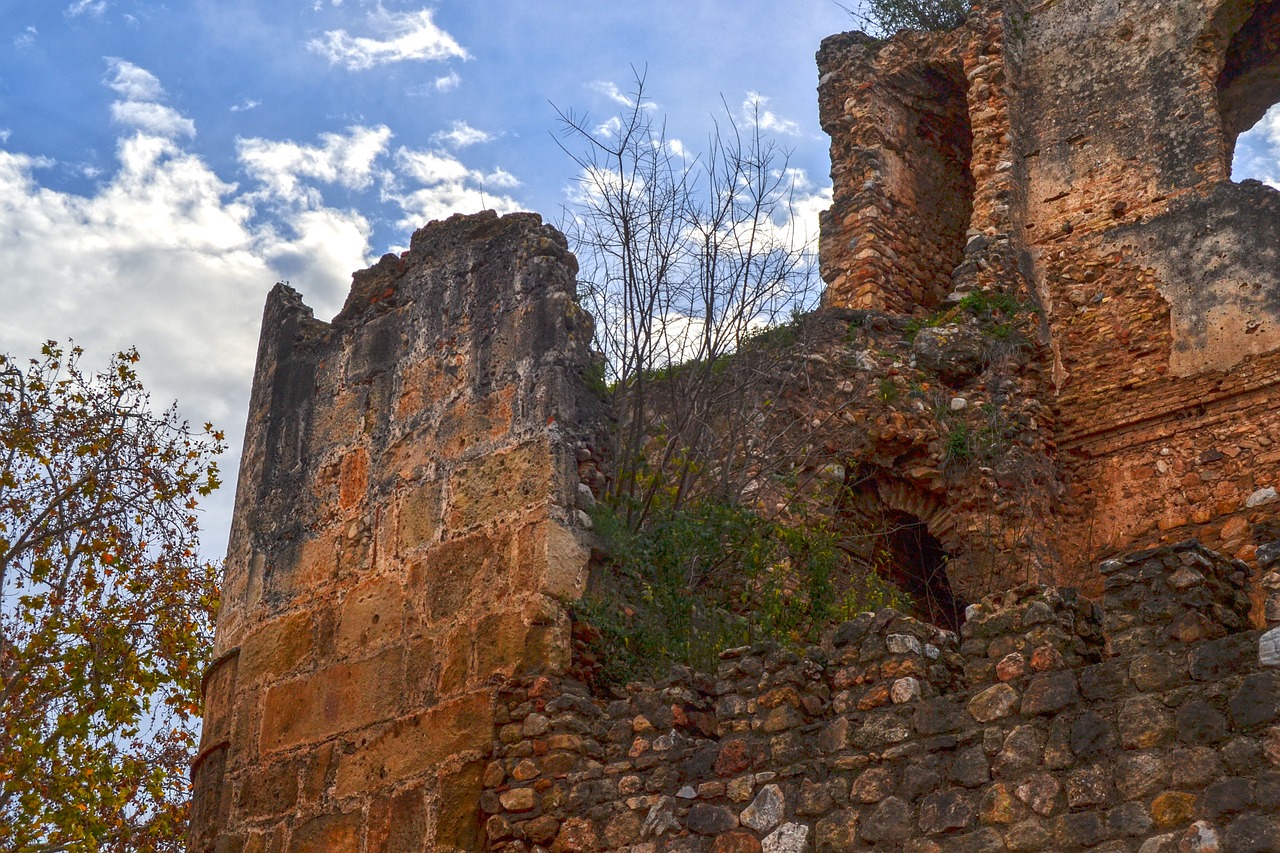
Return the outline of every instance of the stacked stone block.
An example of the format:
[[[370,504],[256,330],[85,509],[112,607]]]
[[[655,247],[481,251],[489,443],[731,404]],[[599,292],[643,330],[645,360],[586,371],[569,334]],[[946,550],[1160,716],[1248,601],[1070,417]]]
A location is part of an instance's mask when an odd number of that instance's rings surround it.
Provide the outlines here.
[[[486,776],[485,808],[502,837],[489,839],[490,849],[571,851],[827,853],[882,850],[936,853],[968,851],[1150,853],[1280,851],[1280,666],[1259,661],[1258,632],[1241,630],[1160,647],[1104,642],[1102,625],[1132,626],[1068,590],[1028,586],[972,606],[962,641],[889,610],[861,616],[835,630],[826,646],[797,653],[766,645],[727,651],[714,680],[679,672],[673,680],[656,686],[628,685],[625,699],[592,698],[572,682],[529,678],[511,684],[499,703],[495,760]],[[514,778],[527,755],[552,755],[549,739],[559,732],[583,733],[576,765],[556,765],[555,779]],[[1119,561],[1127,566],[1178,564],[1190,553],[1230,569],[1231,560],[1183,546]],[[539,784],[553,792],[554,822],[533,811],[513,813],[502,802],[532,803]],[[526,719],[546,707],[526,738]],[[889,684],[887,699],[874,688]]]
[[[962,630],[963,641],[960,650],[965,659],[965,675],[971,686],[1010,682],[1033,672],[1046,672],[1077,667],[1100,660],[1103,651],[1102,614],[1098,606],[1069,589],[1059,589],[1037,585],[1025,585],[1000,594],[992,595],[969,607]]]
[[[1104,600],[1107,617],[1105,628],[1115,654],[1132,654],[1169,650],[1178,644],[1218,638],[1244,630],[1249,624],[1248,565],[1207,550],[1195,540],[1148,550],[1105,561],[1098,567],[1104,578]]]

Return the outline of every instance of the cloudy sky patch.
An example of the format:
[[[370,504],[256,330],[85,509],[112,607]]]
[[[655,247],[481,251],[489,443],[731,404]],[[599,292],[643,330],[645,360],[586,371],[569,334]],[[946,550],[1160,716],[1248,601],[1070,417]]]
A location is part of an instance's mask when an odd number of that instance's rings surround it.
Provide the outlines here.
[[[586,128],[616,129],[610,118],[634,104],[634,73],[644,75],[654,122],[665,122],[672,154],[695,159],[726,102],[735,112],[760,110],[760,124],[792,152],[790,165],[803,180],[793,219],[770,224],[789,239],[804,242],[829,200],[827,139],[818,127],[813,56],[823,36],[851,28],[848,16],[831,0],[582,3],[569,0],[427,3],[422,0],[186,0],[174,3],[61,0],[9,4],[0,26],[0,78],[0,301],[0,351],[27,357],[43,339],[73,337],[87,348],[85,366],[105,364],[110,351],[138,345],[144,379],[160,405],[177,399],[185,417],[226,429],[234,447],[222,464],[229,483],[207,506],[205,552],[219,557],[225,541],[263,301],[275,280],[288,279],[323,319],[340,309],[354,270],[407,245],[414,228],[460,211],[532,209],[557,222],[577,176],[552,104],[583,118]],[[1279,179],[1280,118],[1274,114],[1240,142],[1236,176]]]
[[[373,36],[352,36],[345,28],[325,32],[322,37],[308,42],[308,48],[333,63],[354,71],[365,70],[381,65],[410,61],[438,61],[469,58],[467,53],[457,41],[434,23],[432,10],[428,9],[398,13],[388,11],[380,5],[368,14],[367,25]]]

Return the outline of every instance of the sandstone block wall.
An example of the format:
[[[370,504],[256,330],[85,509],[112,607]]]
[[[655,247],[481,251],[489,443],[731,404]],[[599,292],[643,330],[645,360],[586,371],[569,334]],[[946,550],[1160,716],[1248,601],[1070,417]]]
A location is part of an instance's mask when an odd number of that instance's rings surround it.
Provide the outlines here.
[[[493,760],[484,771],[487,849],[502,851],[739,851],[777,853],[856,851],[1104,851],[1111,853],[1280,851],[1280,664],[1259,633],[1194,622],[1192,614],[1220,611],[1232,627],[1244,624],[1243,565],[1188,543],[1124,556],[1106,567],[1108,590],[1103,608],[1068,591],[1029,585],[974,605],[959,637],[890,611],[864,615],[836,630],[829,647],[798,654],[765,646],[727,652],[715,677],[681,671],[659,685],[632,684],[613,702],[594,698],[578,683],[550,676],[513,680],[498,696]]]
[[[414,234],[409,251],[357,274],[344,309],[331,323],[317,322],[292,289],[277,284],[266,305],[217,633],[216,660],[206,679],[204,741],[193,771],[195,793],[190,850],[315,851],[475,850],[481,845],[476,808],[493,725],[491,676],[514,676],[530,666],[553,672],[569,664],[568,619],[562,603],[582,592],[589,557],[577,532],[578,460],[589,458],[590,418],[580,391],[593,325],[573,301],[576,265],[561,235],[530,213],[499,217],[491,213],[433,223]]]
[[[835,205],[823,221],[822,250],[828,305],[880,309],[924,318],[973,290],[1009,292],[1039,312],[1041,352],[1035,354],[1053,379],[1031,392],[1054,410],[1053,461],[1064,489],[1047,491],[1057,521],[1050,546],[1069,575],[1109,552],[1192,537],[1248,561],[1268,538],[1277,507],[1270,495],[1280,477],[1275,395],[1280,373],[1280,193],[1255,182],[1231,183],[1230,160],[1236,137],[1280,97],[1280,59],[1275,43],[1280,7],[1274,0],[1196,0],[1184,3],[988,0],[977,5],[964,28],[949,34],[906,34],[882,44],[851,33],[827,39],[819,53],[821,122],[831,135]],[[969,198],[962,182],[938,180],[940,157],[926,144],[937,121],[972,135]],[[933,196],[903,191],[902,175],[932,176]],[[964,236],[948,250],[920,243],[920,232]],[[964,110],[957,109],[956,85],[965,91]]]

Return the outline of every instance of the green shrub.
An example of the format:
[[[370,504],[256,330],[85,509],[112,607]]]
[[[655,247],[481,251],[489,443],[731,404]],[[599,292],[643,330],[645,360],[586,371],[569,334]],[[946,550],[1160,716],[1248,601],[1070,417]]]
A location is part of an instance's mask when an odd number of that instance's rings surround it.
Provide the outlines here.
[[[972,438],[970,430],[967,424],[962,423],[954,427],[948,434],[945,451],[945,458],[949,461],[966,461],[972,456]]]
[[[964,23],[968,10],[968,2],[964,0],[866,0],[861,5],[862,12],[855,12],[845,7],[859,23],[870,28],[876,36],[888,37],[905,30],[947,31],[957,28]]]
[[[878,396],[882,402],[889,403],[896,399],[899,395],[899,388],[890,376],[879,379],[878,386]]]
[[[611,684],[661,677],[674,663],[713,671],[722,650],[767,639],[794,646],[816,642],[825,628],[864,610],[903,604],[902,596],[873,574],[858,576],[853,583],[837,579],[844,557],[832,532],[823,524],[795,528],[768,520],[739,505],[717,501],[704,501],[675,510],[653,512],[643,528],[632,532],[617,512],[602,506],[593,515],[597,532],[608,542],[610,557],[603,587],[576,605],[577,617],[596,628],[600,636],[596,657],[602,662],[601,680]]]

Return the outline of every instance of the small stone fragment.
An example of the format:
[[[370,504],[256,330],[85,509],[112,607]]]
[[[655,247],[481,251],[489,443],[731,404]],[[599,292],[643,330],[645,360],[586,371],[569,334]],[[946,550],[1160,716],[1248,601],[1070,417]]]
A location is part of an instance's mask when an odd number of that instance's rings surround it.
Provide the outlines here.
[[[550,728],[550,722],[548,718],[541,714],[534,713],[529,715],[525,720],[522,729],[522,734],[526,737],[538,737],[547,733]]]
[[[1188,822],[1193,815],[1196,797],[1190,794],[1181,792],[1167,792],[1155,798],[1151,805],[1151,816],[1158,827],[1165,828],[1173,827]]]
[[[914,830],[911,806],[898,797],[889,796],[863,821],[859,834],[863,839],[875,843],[886,841],[903,841],[913,836]]]
[[[515,813],[531,811],[536,805],[536,794],[532,788],[514,788],[499,794],[499,800],[503,809]]]
[[[858,812],[851,810],[840,810],[817,822],[815,835],[816,846],[819,851],[841,851],[857,849]]]
[[[1276,627],[1262,635],[1259,639],[1258,651],[1260,664],[1267,667],[1280,667],[1280,627]]]
[[[740,817],[742,824],[762,833],[767,831],[778,825],[785,815],[785,799],[782,791],[776,784],[769,784],[762,788],[752,803],[742,813]]]
[[[1026,674],[1028,670],[1026,658],[1020,653],[1014,652],[1003,657],[996,665],[996,674],[999,681],[1004,682],[1012,681]]]
[[[754,778],[749,774],[730,781],[727,786],[727,795],[730,800],[734,802],[745,802],[751,799],[754,788]]]
[[[1027,805],[1036,813],[1043,816],[1051,816],[1063,806],[1061,795],[1061,786],[1055,777],[1046,773],[1038,773],[1032,775],[1019,785],[1016,791],[1017,798]]]
[[[702,835],[716,835],[727,832],[738,826],[737,816],[725,806],[716,806],[703,803],[696,803],[690,810],[687,821],[690,831]]]
[[[1045,675],[1035,679],[1026,687],[1019,712],[1025,717],[1056,713],[1080,701],[1074,673],[1068,670]]]
[[[889,634],[886,639],[887,648],[890,654],[923,654],[923,650],[920,642],[915,636],[900,634]]]
[[[1253,508],[1274,502],[1280,498],[1280,494],[1275,487],[1266,487],[1255,491],[1246,499],[1245,506],[1248,508]]]
[[[760,841],[752,834],[740,831],[735,831],[718,836],[711,845],[710,853],[760,853],[762,846]]]
[[[890,692],[893,703],[898,704],[904,704],[921,698],[922,690],[920,682],[915,677],[907,677],[894,681]]]
[[[802,853],[806,847],[810,830],[808,826],[796,823],[786,823],[780,826],[763,840],[762,847],[763,853]]]
[[[1200,572],[1190,567],[1182,567],[1171,576],[1168,579],[1169,586],[1178,591],[1184,591],[1193,587],[1201,585],[1206,582],[1205,576]]]
[[[1016,690],[1008,684],[997,684],[983,691],[971,699],[967,707],[972,717],[979,722],[991,722],[1009,715],[1017,703],[1019,698]]]

